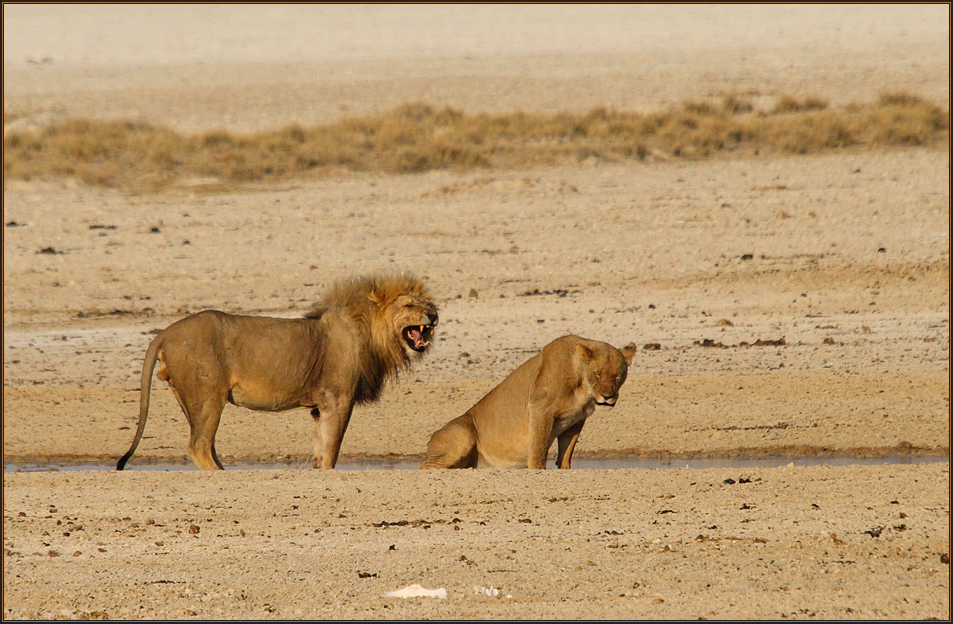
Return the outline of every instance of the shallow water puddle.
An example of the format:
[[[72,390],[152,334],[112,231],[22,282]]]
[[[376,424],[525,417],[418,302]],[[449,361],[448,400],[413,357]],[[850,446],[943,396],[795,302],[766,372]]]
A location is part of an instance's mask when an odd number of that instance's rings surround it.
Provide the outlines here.
[[[950,463],[950,456],[890,455],[868,458],[860,458],[847,455],[796,456],[768,456],[720,458],[668,459],[629,457],[597,458],[575,458],[572,463],[572,469],[655,469],[688,468],[694,469],[727,468],[737,469],[778,467],[790,465],[799,467],[824,465],[837,466],[934,463]],[[4,463],[4,472],[82,471],[100,471],[115,470],[115,464],[100,464],[90,463],[72,464]],[[365,459],[367,460],[341,461],[337,464],[336,470],[401,470],[418,469],[422,460]],[[310,462],[292,463],[239,463],[226,466],[226,470],[269,470],[280,469],[303,470],[310,469]],[[126,470],[145,471],[180,471],[197,469],[191,464],[170,464],[155,464],[127,465]],[[551,460],[548,467],[555,468]]]

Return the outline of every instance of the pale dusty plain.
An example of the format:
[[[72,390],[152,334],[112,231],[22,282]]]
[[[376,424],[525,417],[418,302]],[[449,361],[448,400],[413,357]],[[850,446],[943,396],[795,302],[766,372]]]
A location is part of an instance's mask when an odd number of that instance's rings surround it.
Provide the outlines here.
[[[345,471],[307,471],[313,425],[306,411],[266,414],[227,407],[216,445],[229,470],[4,472],[3,484],[3,618],[228,619],[949,619],[950,157],[947,147],[800,156],[616,162],[592,159],[567,167],[393,176],[351,173],[217,194],[198,193],[195,180],[158,195],[132,195],[64,180],[5,181],[3,199],[3,464],[85,463],[111,465],[128,447],[135,429],[141,359],[154,331],[202,308],[276,316],[300,316],[334,279],[379,270],[409,271],[426,281],[441,309],[437,343],[423,364],[388,386],[378,404],[357,408],[342,448]],[[782,94],[825,97],[833,104],[870,101],[886,90],[911,92],[949,107],[949,5],[427,5],[5,6],[4,11],[4,108],[21,128],[73,117],[142,118],[186,133],[217,128],[240,132],[322,123],[418,101],[470,111],[583,111],[595,106],[652,111],[688,100],[743,93],[766,105]],[[542,345],[565,333],[640,347],[616,408],[597,410],[583,429],[576,456],[662,458],[673,468],[518,471],[356,470],[358,460],[420,461],[430,433],[465,410]],[[164,383],[155,380],[149,424],[131,467],[184,463],[188,426]],[[909,464],[678,468],[691,458],[831,455],[935,457],[937,461]],[[448,598],[388,598],[387,593],[414,584],[447,590]]]

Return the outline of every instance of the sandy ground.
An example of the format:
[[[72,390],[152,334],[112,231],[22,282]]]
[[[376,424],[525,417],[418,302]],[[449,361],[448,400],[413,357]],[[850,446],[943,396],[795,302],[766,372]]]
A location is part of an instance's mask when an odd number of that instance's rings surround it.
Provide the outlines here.
[[[936,457],[942,460],[917,464],[535,471],[306,470],[313,425],[306,412],[263,414],[227,407],[216,445],[229,470],[4,472],[4,618],[68,617],[250,619],[688,619],[949,619],[950,158],[948,150],[912,149],[803,157],[636,163],[587,162],[575,167],[392,177],[357,173],[214,196],[183,188],[159,196],[122,194],[62,180],[5,183],[3,214],[3,449],[5,465],[114,461],[128,448],[136,423],[141,358],[154,331],[201,308],[277,316],[299,316],[336,278],[382,269],[409,271],[425,280],[441,308],[437,343],[425,362],[386,389],[379,404],[358,408],[342,446],[342,459],[420,460],[430,433],[462,412],[544,344],[565,333],[640,347],[616,408],[597,410],[583,429],[576,456],[671,459],[823,455]],[[220,6],[4,6],[4,111],[31,113],[27,123],[74,116],[142,117],[186,131],[222,127],[237,131],[325,121],[417,100],[480,111],[655,107],[724,93],[820,95],[835,102],[868,101],[885,89],[907,89],[949,106],[949,9],[948,5],[796,6]],[[163,382],[155,381],[150,421],[131,467],[183,463],[188,427]],[[447,598],[390,598],[386,593],[414,584],[447,590]]]

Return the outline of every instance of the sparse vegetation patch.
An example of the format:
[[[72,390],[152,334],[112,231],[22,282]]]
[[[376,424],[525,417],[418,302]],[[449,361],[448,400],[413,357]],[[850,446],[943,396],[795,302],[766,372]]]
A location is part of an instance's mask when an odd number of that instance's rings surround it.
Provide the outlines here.
[[[757,110],[746,97],[731,95],[718,102],[687,102],[671,109],[657,112],[617,111],[599,107],[586,113],[517,112],[505,114],[469,114],[449,108],[435,108],[425,104],[407,104],[384,114],[345,118],[333,124],[307,128],[295,125],[274,131],[237,135],[222,130],[186,136],[144,121],[68,120],[37,130],[10,131],[4,138],[4,180],[74,175],[88,183],[132,190],[156,190],[188,180],[203,180],[209,188],[227,188],[245,183],[274,181],[341,170],[410,173],[436,169],[511,168],[584,161],[659,158],[698,159],[732,152],[809,154],[831,149],[937,145],[949,143],[949,111],[912,94],[885,94],[872,103],[832,108],[822,98],[781,96],[770,111]]]

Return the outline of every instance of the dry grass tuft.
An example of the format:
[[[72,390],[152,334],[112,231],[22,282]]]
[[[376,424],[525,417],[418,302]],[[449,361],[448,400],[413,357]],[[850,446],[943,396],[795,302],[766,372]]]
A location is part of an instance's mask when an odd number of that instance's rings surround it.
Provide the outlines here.
[[[831,149],[937,145],[949,142],[949,112],[915,95],[889,92],[870,104],[831,108],[826,100],[813,96],[801,99],[783,95],[771,111],[758,111],[745,96],[728,95],[719,102],[688,102],[668,110],[645,113],[594,109],[586,113],[550,113],[468,114],[449,108],[434,108],[425,104],[407,104],[384,114],[345,118],[333,124],[308,128],[295,125],[278,130],[245,135],[216,131],[187,136],[145,122],[78,119],[54,124],[37,131],[11,131],[4,139],[4,179],[29,179],[59,175],[78,177],[88,183],[134,190],[157,190],[193,178],[214,181],[207,188],[224,189],[247,183],[275,181],[342,170],[411,173],[439,169],[508,168],[598,160],[644,159],[653,154],[681,158],[702,158],[731,152],[808,154]]]
[[[815,96],[810,96],[800,101],[793,97],[786,95],[779,98],[773,111],[777,114],[802,112],[807,111],[823,110],[827,108],[829,104],[826,100]]]

